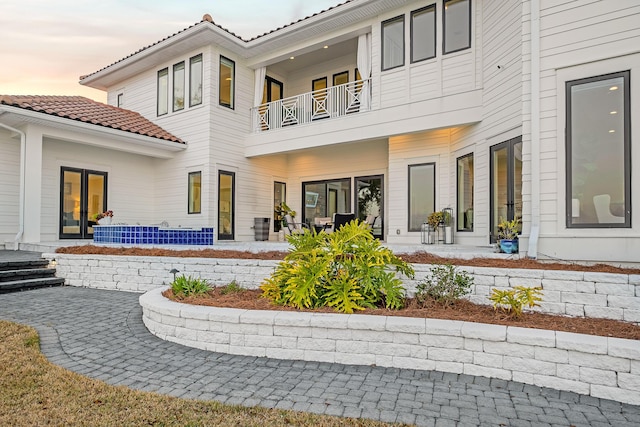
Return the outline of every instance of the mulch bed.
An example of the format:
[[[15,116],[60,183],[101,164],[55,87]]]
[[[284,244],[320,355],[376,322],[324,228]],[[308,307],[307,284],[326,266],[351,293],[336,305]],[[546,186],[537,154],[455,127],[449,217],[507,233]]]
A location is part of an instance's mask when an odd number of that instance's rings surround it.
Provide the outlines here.
[[[408,299],[407,308],[399,310],[377,309],[365,309],[355,314],[361,314],[443,319],[476,322],[528,328],[543,329],[636,340],[640,340],[640,326],[626,322],[608,319],[568,317],[534,312],[525,312],[519,320],[511,318],[501,311],[489,306],[475,304],[465,300],[461,300],[451,307],[445,307],[435,303],[425,308],[419,308],[414,299]],[[170,289],[162,293],[164,296],[175,301],[196,305],[235,308],[253,310],[306,311],[330,313],[336,313],[332,308],[323,308],[311,310],[301,310],[290,307],[277,306],[261,296],[261,290],[244,290],[240,292],[233,292],[223,295],[221,291],[222,287],[215,287],[206,296],[183,298],[176,298]]]

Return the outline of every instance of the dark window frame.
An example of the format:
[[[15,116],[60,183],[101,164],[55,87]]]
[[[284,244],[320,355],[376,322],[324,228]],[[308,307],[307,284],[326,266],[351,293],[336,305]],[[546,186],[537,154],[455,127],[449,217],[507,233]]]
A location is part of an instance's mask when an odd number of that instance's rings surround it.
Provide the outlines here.
[[[349,182],[349,187],[347,192],[349,199],[350,210],[353,211],[353,201],[351,200],[353,187],[353,181],[352,177],[347,177],[343,178],[339,178],[321,180],[305,181],[301,182],[301,199],[303,202],[301,208],[301,221],[308,225],[312,225],[306,217],[306,212],[304,202],[306,199],[306,185],[311,185],[326,184],[334,182]],[[327,211],[329,207],[328,190],[325,195],[326,196],[325,216],[327,215]]]
[[[349,81],[349,71],[347,70],[333,74],[332,79],[332,86],[337,86],[341,84],[336,84],[336,78],[341,76],[346,75],[347,81],[346,83],[350,82]],[[345,83],[340,83],[343,84]]]
[[[188,214],[202,214],[202,172],[200,171],[188,172],[188,208],[187,210]],[[199,205],[197,210],[191,210],[193,196],[193,192],[194,188],[192,185],[191,177],[197,175],[200,177],[200,196]]]
[[[407,228],[408,232],[417,232],[421,231],[420,226],[416,229],[411,228],[411,188],[411,168],[416,167],[422,166],[433,165],[433,180],[434,184],[433,191],[433,208],[432,212],[435,212],[436,201],[437,181],[437,167],[436,162],[427,162],[423,163],[413,164],[408,165],[407,186],[408,191],[407,210],[408,214],[407,221]],[[426,222],[426,216],[425,219]]]
[[[230,109],[235,111],[235,82],[236,62],[222,55],[219,55],[219,67],[218,71],[219,75],[218,94],[219,105]],[[229,62],[232,64],[231,75],[230,93],[229,99],[230,103],[228,104],[222,102],[221,97],[221,69],[223,65],[223,59]]]
[[[163,116],[168,114],[169,110],[168,104],[169,102],[169,76],[168,72],[169,68],[165,67],[157,72],[157,77],[156,81],[157,87],[157,111],[156,109],[157,116]],[[160,111],[160,83],[161,77],[166,77],[167,82],[166,89],[166,105],[164,106],[166,111],[162,113]]]
[[[185,61],[180,61],[172,66],[172,81],[173,85],[172,89],[172,112],[181,111],[185,109],[186,91],[186,66]],[[182,88],[183,92],[182,101],[182,107],[176,107],[176,80],[176,72],[181,65],[182,69],[183,76],[182,81]]]
[[[204,77],[203,54],[199,54],[189,58],[189,107],[197,106],[198,105],[202,105],[203,101]],[[200,102],[193,102],[192,93],[193,86],[192,71],[193,66],[195,61],[199,59],[199,61],[195,62],[197,64],[199,64],[200,70]]]
[[[404,66],[405,64],[406,39],[405,34],[405,15],[404,14],[382,21],[381,26],[381,71],[386,71]],[[385,68],[384,59],[384,35],[385,25],[390,24],[397,22],[402,22],[402,60],[400,64]]]
[[[278,99],[283,99],[284,97],[284,84],[280,81],[274,78],[267,75],[265,77],[265,83],[267,90],[267,98],[265,102],[267,103],[269,102],[273,102],[272,85],[274,85],[279,86],[280,90],[280,95],[282,96]]]
[[[236,173],[234,172],[223,170],[218,170],[218,184],[217,190],[218,195],[217,199],[218,213],[218,229],[217,233],[218,237],[218,240],[235,240],[235,223],[236,185]],[[220,196],[220,188],[222,174],[231,177],[231,203],[229,208],[230,210],[231,234],[223,234],[220,225],[219,227],[220,219],[220,205],[221,201]]]
[[[565,212],[565,224],[567,229],[626,228],[631,228],[632,209],[631,150],[631,75],[630,70],[617,72],[573,80],[565,82],[565,185],[565,197],[566,201]],[[624,82],[623,99],[624,111],[624,146],[623,150],[624,156],[624,171],[625,223],[583,223],[573,224],[571,215],[572,211],[572,145],[571,106],[572,102],[571,91],[572,87],[593,82],[613,79],[622,77]]]
[[[108,206],[108,179],[109,173],[105,171],[99,171],[91,169],[75,168],[77,167],[60,166],[60,187],[59,232],[59,239],[93,239],[93,233],[88,233],[88,228],[93,225],[89,225],[89,219],[83,211],[86,210],[88,203],[88,181],[89,175],[103,176],[103,203],[102,212],[106,211]],[[64,205],[64,178],[65,172],[80,173],[80,198],[79,202],[80,206],[79,229],[79,233],[64,233],[63,216],[62,216]]]
[[[123,93],[118,93],[117,98],[117,106],[118,108],[122,108],[123,102]]]
[[[429,5],[413,11],[411,11],[410,16],[410,63],[416,63],[424,61],[435,58],[437,55],[437,18],[436,3]],[[433,55],[431,56],[419,59],[414,59],[414,44],[415,40],[414,33],[414,15],[427,11],[427,10],[432,9],[433,13],[434,32],[433,37]]]
[[[459,0],[444,0],[443,4],[442,23],[443,28],[442,35],[442,47],[443,55],[449,54],[462,51],[468,49],[472,47],[472,38],[473,31],[472,20],[472,0],[462,0],[468,2],[468,22],[469,34],[468,39],[467,46],[453,50],[449,51],[446,50],[446,7],[448,2],[455,1]]]
[[[460,161],[467,158],[471,158],[475,164],[474,153],[472,152],[456,158],[456,216],[460,214],[459,210],[460,204],[459,195],[460,183],[457,171],[458,171],[458,166]],[[470,229],[468,228],[462,228],[462,229],[458,227],[459,223],[460,222],[456,221],[456,231],[461,232],[474,232],[474,226],[472,225]],[[475,200],[472,199],[471,209],[475,210],[474,206]],[[472,182],[472,194],[473,196],[474,186]],[[474,176],[473,180],[475,181],[475,165],[474,168]]]

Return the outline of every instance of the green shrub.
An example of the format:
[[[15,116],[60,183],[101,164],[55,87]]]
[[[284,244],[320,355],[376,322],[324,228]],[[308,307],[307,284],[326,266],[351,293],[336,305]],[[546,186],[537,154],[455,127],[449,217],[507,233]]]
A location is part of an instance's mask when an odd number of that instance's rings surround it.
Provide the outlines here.
[[[398,271],[411,278],[414,276],[413,268],[395,255],[387,248],[382,247],[379,241],[374,238],[369,226],[361,222],[353,221],[330,234],[324,232],[295,234],[287,236],[292,249],[270,277],[264,281],[261,287],[264,296],[277,304],[303,308],[332,307],[338,311],[348,313],[358,310],[383,306],[387,308],[398,309],[404,305],[404,289],[400,279],[395,276]]]
[[[183,298],[195,295],[199,295],[207,293],[211,288],[210,284],[205,279],[193,278],[190,276],[179,275],[171,284],[171,288],[175,296]]]
[[[423,306],[428,305],[429,302],[434,301],[440,304],[448,306],[453,304],[461,298],[470,293],[470,289],[473,283],[473,277],[469,276],[466,272],[457,272],[457,268],[450,264],[443,265],[435,265],[430,268],[430,276],[419,282],[416,288],[415,298],[419,305]]]
[[[245,291],[245,289],[241,286],[234,280],[227,285],[220,288],[220,292],[223,296],[224,295],[235,293],[241,293]]]
[[[493,289],[489,297],[493,304],[494,309],[500,309],[508,313],[512,317],[519,318],[522,314],[524,307],[532,308],[539,305],[538,302],[542,301],[542,287],[536,287],[532,288],[520,286],[517,286],[512,289],[505,290]]]

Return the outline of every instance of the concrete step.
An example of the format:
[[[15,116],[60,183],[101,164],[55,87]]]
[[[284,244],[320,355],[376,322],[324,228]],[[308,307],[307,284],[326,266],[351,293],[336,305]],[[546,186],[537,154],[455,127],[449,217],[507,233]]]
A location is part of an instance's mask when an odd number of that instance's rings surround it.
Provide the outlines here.
[[[21,280],[14,281],[0,282],[0,294],[5,293],[22,291],[45,287],[49,287],[60,286],[64,285],[65,279],[61,278],[52,277],[50,278],[41,278]]]
[[[42,278],[55,277],[55,269],[47,268],[27,268],[29,269],[9,270],[0,270],[0,282],[16,281],[29,279]]]
[[[0,257],[0,271],[5,271],[27,269],[35,269],[44,268],[50,264],[48,260],[42,258],[32,259],[15,259],[5,260]]]

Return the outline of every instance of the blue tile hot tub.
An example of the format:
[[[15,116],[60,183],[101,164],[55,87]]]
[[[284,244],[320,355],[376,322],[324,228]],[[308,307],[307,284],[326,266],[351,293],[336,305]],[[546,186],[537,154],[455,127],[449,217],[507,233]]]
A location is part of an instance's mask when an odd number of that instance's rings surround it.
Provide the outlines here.
[[[163,228],[156,226],[132,225],[105,225],[103,226],[94,226],[94,230],[93,239],[95,243],[143,244],[168,245],[213,245],[214,239],[213,228],[189,229],[191,228]]]

